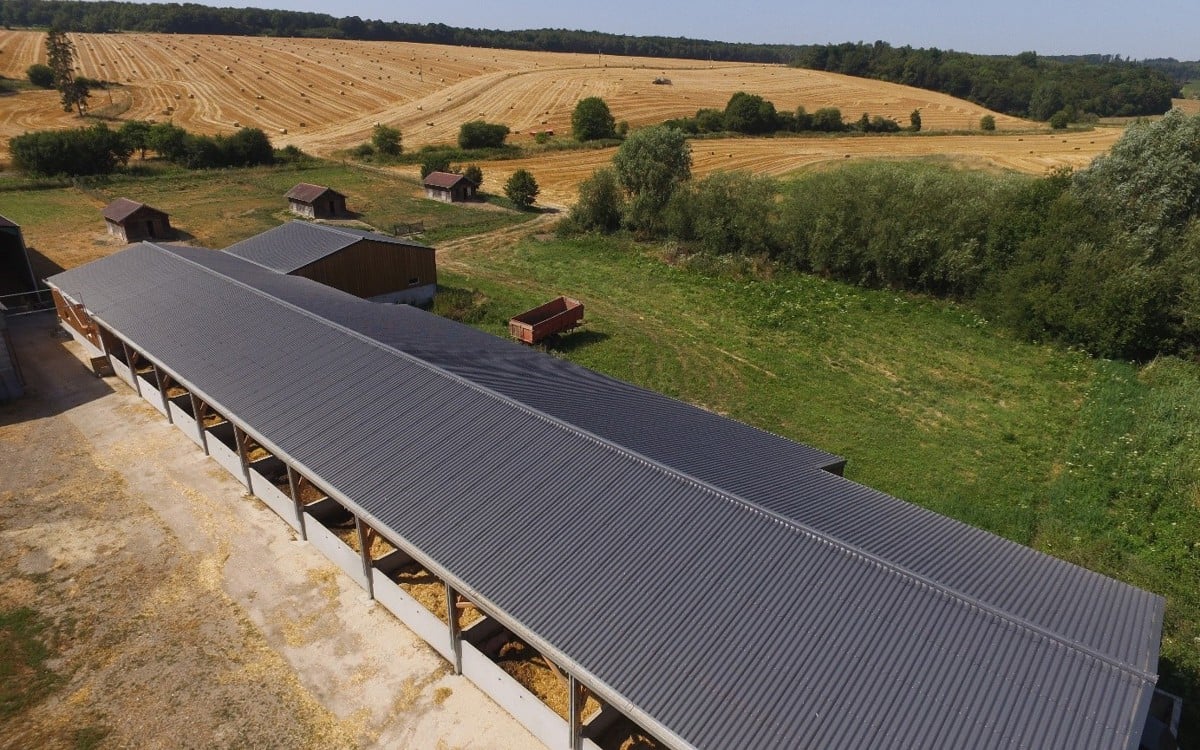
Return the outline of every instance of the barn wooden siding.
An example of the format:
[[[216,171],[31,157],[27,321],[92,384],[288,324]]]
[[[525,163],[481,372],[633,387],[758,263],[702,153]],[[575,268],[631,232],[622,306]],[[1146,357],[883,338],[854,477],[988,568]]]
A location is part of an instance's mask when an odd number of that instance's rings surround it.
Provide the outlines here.
[[[404,288],[436,284],[436,271],[435,254],[433,249],[363,239],[340,251],[320,259],[295,271],[291,275],[304,277],[361,297],[368,298],[391,293]]]

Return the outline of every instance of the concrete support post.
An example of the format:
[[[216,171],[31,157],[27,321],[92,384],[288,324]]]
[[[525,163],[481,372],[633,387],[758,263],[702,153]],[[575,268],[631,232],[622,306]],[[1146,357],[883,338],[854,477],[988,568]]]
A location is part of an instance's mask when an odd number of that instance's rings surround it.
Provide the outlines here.
[[[290,495],[293,501],[302,540],[307,541],[306,527],[303,510],[303,505],[300,499],[298,483],[298,474],[289,464],[287,468]]]
[[[249,469],[249,462],[245,444],[246,436],[235,424],[233,426],[236,448],[241,465],[248,490],[253,494],[253,489]]]
[[[447,583],[445,584],[447,604],[447,610],[452,648],[454,656],[453,666],[455,674],[462,675],[462,638],[457,601],[457,592]]]
[[[203,416],[201,412],[201,403],[194,393],[189,392],[189,396],[192,410],[202,447],[206,456],[210,455],[207,439],[207,432],[204,427],[203,422]]]
[[[367,583],[367,591],[370,598],[374,600],[372,568],[372,560],[370,552],[371,536],[368,532],[368,526],[355,514],[355,521],[356,533],[360,549],[364,575]]]
[[[582,750],[583,744],[583,722],[582,715],[586,698],[586,688],[575,679],[574,675],[568,675],[569,703],[568,723],[569,729],[569,750]]]
[[[126,360],[129,366],[135,390],[139,397],[142,396],[137,369],[135,354],[130,349],[127,343],[122,340],[122,346],[126,356]]]
[[[170,376],[164,376],[157,365],[153,365],[153,370],[160,395],[162,404],[169,423],[173,423],[173,419],[170,408],[170,403],[167,394],[167,382]]]

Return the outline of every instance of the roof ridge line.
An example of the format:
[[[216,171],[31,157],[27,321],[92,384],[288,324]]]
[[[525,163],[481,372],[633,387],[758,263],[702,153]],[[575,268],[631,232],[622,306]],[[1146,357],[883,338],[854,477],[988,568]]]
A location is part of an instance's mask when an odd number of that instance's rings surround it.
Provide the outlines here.
[[[725,501],[761,515],[778,524],[875,565],[890,574],[906,578],[964,604],[1109,665],[1121,671],[1142,679],[1157,682],[1157,676],[1010,612],[989,604],[844,540],[827,534],[795,519],[789,518],[736,493],[719,487],[557,417],[553,416],[406,352],[241,281],[182,256],[170,253],[175,257],[208,273],[222,278],[329,327],[343,332],[374,347],[394,354],[420,367],[512,407],[537,419],[547,422],[643,464]],[[154,243],[146,243],[166,252],[170,250]],[[841,481],[854,482],[843,477],[838,477]]]

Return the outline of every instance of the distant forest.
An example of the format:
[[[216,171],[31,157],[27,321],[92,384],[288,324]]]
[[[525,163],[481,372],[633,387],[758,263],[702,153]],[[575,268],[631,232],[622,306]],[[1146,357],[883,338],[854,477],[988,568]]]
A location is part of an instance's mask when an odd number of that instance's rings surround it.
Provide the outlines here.
[[[124,2],[65,0],[0,0],[0,22],[7,27],[54,27],[68,31],[101,32],[117,31],[338,38],[361,40],[400,41],[527,50],[785,64],[905,84],[949,94],[1010,115],[1045,121],[1061,110],[1076,120],[1088,115],[1123,116],[1161,114],[1169,109],[1180,83],[1194,77],[1200,64],[1166,60],[1138,62],[1105,55],[1050,59],[1029,51],[1015,56],[991,56],[939,50],[895,47],[883,42],[816,45],[778,45],[733,43],[682,38],[631,36],[559,29],[510,31],[457,28],[439,24],[417,24],[332,16],[327,14],[248,8],[216,8],[195,4],[140,4]]]

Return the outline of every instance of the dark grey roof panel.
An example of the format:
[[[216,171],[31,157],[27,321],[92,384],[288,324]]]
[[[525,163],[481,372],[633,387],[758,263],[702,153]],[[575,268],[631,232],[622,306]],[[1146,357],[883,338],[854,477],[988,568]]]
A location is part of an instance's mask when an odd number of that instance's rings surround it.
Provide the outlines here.
[[[345,227],[336,227],[297,220],[278,226],[228,247],[225,252],[281,273],[290,273],[341,250],[363,239],[395,245],[433,250],[417,243],[378,233]]]
[[[1106,620],[1105,611],[1118,618],[1125,609],[1121,598],[1136,590],[1109,578],[1096,579],[1089,571],[867,487],[812,470],[838,461],[837,457],[779,437],[409,306],[381,306],[294,279],[266,276],[238,264],[200,256],[195,259],[290,302],[569,423],[797,521],[968,596],[987,601],[1011,614],[1149,672],[1156,669],[1157,643],[1132,623]],[[1012,570],[1039,570],[1040,583],[1013,576]],[[1059,606],[1065,603],[1110,602],[1091,613],[1086,606]]]
[[[466,592],[600,692],[675,745],[699,747],[820,747],[1125,748],[1138,737],[1154,675],[1116,649],[1097,651],[1054,629],[1053,618],[1035,622],[867,552],[853,544],[706,484],[249,287],[233,280],[184,259],[188,251],[144,244],[50,280],[105,322],[349,501],[389,536],[411,546]],[[1133,633],[1140,643],[1156,643],[1162,599],[1045,557],[1009,556],[1013,544],[997,539],[987,561],[1030,588],[1080,586],[1094,593],[1082,615],[1097,621],[1094,630]],[[852,483],[809,469],[833,491],[859,492]],[[972,543],[966,537],[947,554],[956,555]]]

